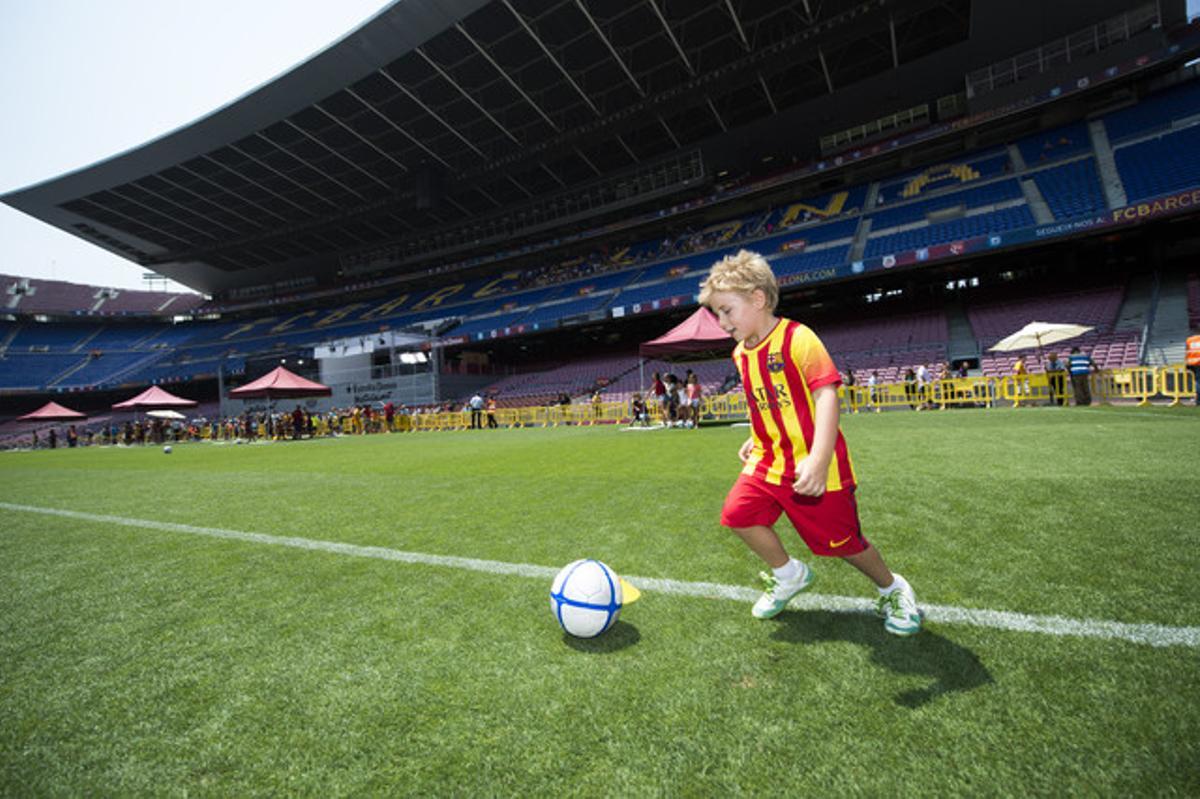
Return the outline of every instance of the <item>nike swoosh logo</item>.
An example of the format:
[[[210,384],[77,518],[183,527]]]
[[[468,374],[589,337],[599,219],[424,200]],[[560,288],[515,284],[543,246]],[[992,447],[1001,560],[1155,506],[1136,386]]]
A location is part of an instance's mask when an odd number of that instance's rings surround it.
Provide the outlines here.
[[[849,536],[839,541],[830,543],[830,548],[837,548],[845,544],[850,541],[853,536]]]

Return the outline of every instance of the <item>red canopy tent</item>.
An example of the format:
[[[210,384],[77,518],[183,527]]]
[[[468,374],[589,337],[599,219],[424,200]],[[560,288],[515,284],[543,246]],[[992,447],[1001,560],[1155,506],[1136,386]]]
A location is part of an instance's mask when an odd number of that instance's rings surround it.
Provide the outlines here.
[[[86,418],[86,414],[69,409],[54,402],[49,402],[40,408],[32,412],[19,417],[18,421],[65,421],[78,420]]]
[[[718,351],[728,355],[733,338],[721,328],[716,317],[708,308],[701,306],[692,315],[662,336],[641,344],[639,348],[639,376],[640,384],[644,390],[644,374],[643,370],[645,361],[654,357],[669,359],[681,358],[688,355],[697,356]]]
[[[176,396],[156,386],[152,386],[136,396],[130,399],[112,406],[114,410],[132,410],[192,407],[196,406],[198,402]]]
[[[229,396],[239,398],[295,398],[311,396],[329,396],[333,393],[330,387],[304,378],[280,366],[263,376],[245,385],[230,391]]]
[[[708,308],[701,306],[690,317],[662,336],[641,344],[638,351],[642,358],[679,356],[711,351],[717,349],[725,350],[732,341],[732,337],[720,327],[716,317]]]
[[[331,396],[332,388],[300,376],[280,366],[259,378],[229,392],[230,397],[243,399],[260,398],[267,398],[267,416],[271,418],[271,400],[278,398],[297,398],[311,396]]]

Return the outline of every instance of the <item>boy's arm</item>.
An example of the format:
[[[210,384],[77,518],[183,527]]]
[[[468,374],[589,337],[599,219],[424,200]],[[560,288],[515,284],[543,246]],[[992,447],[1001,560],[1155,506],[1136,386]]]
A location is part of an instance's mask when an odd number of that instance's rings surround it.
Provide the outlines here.
[[[796,469],[797,478],[792,486],[796,493],[807,496],[820,496],[825,492],[830,464],[836,440],[839,418],[839,404],[835,385],[825,385],[814,390],[812,394],[815,408],[813,443],[808,455],[799,462]]]

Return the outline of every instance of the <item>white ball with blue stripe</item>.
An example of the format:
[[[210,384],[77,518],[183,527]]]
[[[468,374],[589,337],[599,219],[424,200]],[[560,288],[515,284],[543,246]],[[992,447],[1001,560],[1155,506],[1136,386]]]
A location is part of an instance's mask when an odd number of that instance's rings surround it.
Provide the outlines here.
[[[612,627],[617,621],[623,602],[622,588],[618,575],[604,563],[593,559],[582,559],[570,563],[560,571],[553,581],[550,594],[551,609],[562,629],[574,637],[587,638],[596,637]]]

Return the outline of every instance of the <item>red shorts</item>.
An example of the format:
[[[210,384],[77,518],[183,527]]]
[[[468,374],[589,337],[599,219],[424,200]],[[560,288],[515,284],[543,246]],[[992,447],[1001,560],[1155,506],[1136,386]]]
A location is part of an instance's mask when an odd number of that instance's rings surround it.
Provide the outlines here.
[[[843,557],[863,552],[869,545],[861,532],[853,486],[837,491],[827,491],[820,497],[803,496],[793,491],[790,483],[776,486],[744,474],[739,476],[725,501],[721,517],[721,524],[734,528],[758,526],[772,526],[784,512],[810,550],[818,556]]]

